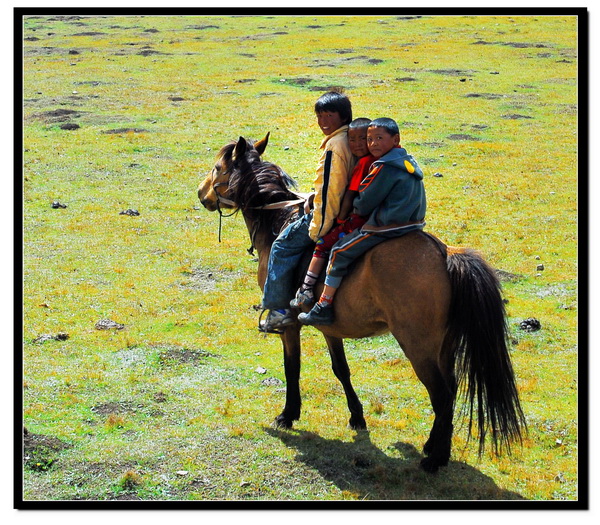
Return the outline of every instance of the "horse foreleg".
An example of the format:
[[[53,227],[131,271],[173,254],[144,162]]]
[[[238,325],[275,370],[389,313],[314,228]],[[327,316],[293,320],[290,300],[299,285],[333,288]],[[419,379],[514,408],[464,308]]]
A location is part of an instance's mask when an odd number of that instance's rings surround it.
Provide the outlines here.
[[[281,335],[281,339],[283,344],[284,358],[284,368],[286,380],[286,400],[284,408],[280,415],[275,418],[274,425],[278,427],[291,428],[294,422],[300,418],[301,406],[301,401],[299,381],[300,375],[301,359],[300,326],[297,324],[288,327]]]
[[[335,337],[325,336],[332,362],[332,368],[335,375],[342,385],[344,389],[348,405],[351,415],[349,422],[350,429],[359,430],[366,429],[367,425],[363,415],[363,407],[351,383],[350,376],[350,370],[346,358],[343,345],[343,340]]]

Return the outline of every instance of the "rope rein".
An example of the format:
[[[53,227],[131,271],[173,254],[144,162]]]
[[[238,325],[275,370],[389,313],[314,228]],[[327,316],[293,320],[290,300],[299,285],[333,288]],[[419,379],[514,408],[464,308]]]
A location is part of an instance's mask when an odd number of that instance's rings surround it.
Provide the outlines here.
[[[237,213],[238,209],[237,205],[232,201],[221,196],[216,190],[217,186],[227,185],[227,183],[218,183],[212,185],[216,196],[217,206],[217,210],[219,214],[218,240],[219,244],[221,241],[222,225],[222,221],[223,217],[230,217],[236,213]],[[226,204],[224,205],[230,206],[235,209],[229,214],[226,215],[222,213],[221,204]],[[213,178],[214,180],[214,173]]]

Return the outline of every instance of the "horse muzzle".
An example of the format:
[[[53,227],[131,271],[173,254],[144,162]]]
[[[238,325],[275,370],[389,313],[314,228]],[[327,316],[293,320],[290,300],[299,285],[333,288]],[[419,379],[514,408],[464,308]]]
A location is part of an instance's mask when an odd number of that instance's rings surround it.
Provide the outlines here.
[[[211,199],[207,196],[203,197],[199,194],[199,198],[202,205],[209,211],[213,212],[217,210],[218,208],[218,204],[216,199]]]

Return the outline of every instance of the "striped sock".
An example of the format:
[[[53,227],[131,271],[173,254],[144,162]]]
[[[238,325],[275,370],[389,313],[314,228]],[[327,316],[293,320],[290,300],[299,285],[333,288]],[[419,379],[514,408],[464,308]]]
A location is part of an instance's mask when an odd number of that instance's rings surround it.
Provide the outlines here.
[[[327,308],[332,306],[333,300],[333,296],[322,294],[319,300],[319,304],[323,307]]]
[[[302,285],[302,290],[312,289],[317,281],[318,277],[319,277],[318,274],[315,274],[309,271],[308,271],[305,276],[304,281]]]

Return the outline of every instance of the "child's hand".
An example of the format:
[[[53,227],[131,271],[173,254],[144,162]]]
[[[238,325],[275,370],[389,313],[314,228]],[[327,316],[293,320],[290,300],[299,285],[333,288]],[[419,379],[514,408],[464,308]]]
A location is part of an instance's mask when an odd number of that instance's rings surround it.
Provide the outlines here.
[[[314,192],[309,195],[304,204],[304,210],[305,214],[308,214],[313,207],[314,200],[315,196]]]

